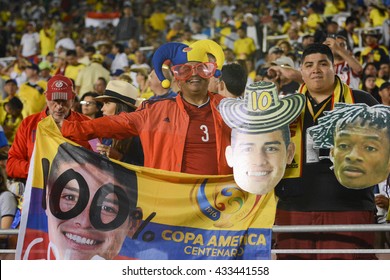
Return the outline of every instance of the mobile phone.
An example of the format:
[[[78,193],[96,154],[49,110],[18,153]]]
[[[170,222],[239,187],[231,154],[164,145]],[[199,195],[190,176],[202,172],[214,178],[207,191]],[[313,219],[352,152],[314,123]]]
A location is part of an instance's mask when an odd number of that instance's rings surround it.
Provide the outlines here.
[[[97,138],[93,138],[95,139],[92,139],[88,141],[90,145],[94,152],[98,152],[97,148],[97,144],[100,144],[101,143],[99,139]]]

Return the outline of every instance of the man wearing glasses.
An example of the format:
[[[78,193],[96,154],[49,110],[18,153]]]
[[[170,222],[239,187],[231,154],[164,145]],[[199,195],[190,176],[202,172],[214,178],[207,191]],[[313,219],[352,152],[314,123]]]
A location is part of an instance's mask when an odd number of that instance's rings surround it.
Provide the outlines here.
[[[231,174],[232,170],[227,164],[225,156],[225,149],[230,143],[231,130],[223,121],[217,109],[217,105],[223,97],[217,94],[213,94],[208,91],[209,79],[215,75],[219,75],[224,59],[223,49],[214,42],[209,40],[200,40],[190,46],[180,43],[168,43],[161,46],[156,52],[153,58],[154,69],[164,88],[168,88],[171,84],[164,77],[162,73],[162,65],[166,60],[170,60],[172,66],[171,68],[180,90],[177,97],[173,98],[143,102],[136,112],[101,118],[89,121],[77,122],[59,120],[57,123],[64,136],[74,140],[86,140],[98,137],[110,137],[118,139],[139,135],[143,146],[145,157],[145,166],[164,170],[204,175]],[[208,54],[214,55],[216,62],[209,62]]]

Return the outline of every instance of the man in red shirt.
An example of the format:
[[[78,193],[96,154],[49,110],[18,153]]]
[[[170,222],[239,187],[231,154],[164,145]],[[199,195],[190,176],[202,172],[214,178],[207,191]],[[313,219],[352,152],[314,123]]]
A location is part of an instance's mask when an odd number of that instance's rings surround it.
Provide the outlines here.
[[[35,138],[38,122],[44,118],[51,115],[57,123],[58,122],[65,119],[78,122],[89,119],[89,118],[79,113],[72,111],[71,108],[74,102],[75,94],[73,90],[73,82],[68,78],[61,75],[54,75],[48,82],[47,89],[45,93],[47,106],[42,112],[31,115],[24,119],[17,130],[14,141],[10,150],[6,167],[6,170],[9,177],[25,182],[27,178],[30,161],[34,147],[35,142]],[[79,141],[78,143],[83,146],[89,148],[90,147],[87,141]]]
[[[165,88],[169,87],[169,83],[160,72],[162,63],[168,59],[172,62],[172,70],[179,87],[181,89],[176,98],[165,99],[153,101],[144,101],[137,111],[83,122],[71,122],[67,120],[61,120],[57,122],[64,136],[76,140],[85,140],[100,137],[110,137],[121,139],[136,135],[140,136],[144,151],[145,159],[144,166],[178,172],[208,175],[231,174],[232,170],[227,164],[225,156],[225,149],[230,143],[231,130],[223,121],[217,109],[217,105],[223,97],[208,91],[209,79],[214,76],[218,68],[217,64],[208,60],[207,52],[217,57],[224,57],[222,47],[209,49],[209,40],[204,40],[200,40],[195,46],[189,46],[179,43],[168,43],[161,46],[155,53],[154,66],[156,73]]]

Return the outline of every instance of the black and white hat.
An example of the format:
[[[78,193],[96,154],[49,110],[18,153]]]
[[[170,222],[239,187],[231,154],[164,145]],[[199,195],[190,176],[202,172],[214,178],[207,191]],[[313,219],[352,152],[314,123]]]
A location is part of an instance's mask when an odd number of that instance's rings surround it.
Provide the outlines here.
[[[246,88],[244,97],[238,98],[224,98],[220,103],[218,108],[226,124],[230,127],[236,129],[241,133],[254,134],[271,132],[285,125],[289,124],[297,118],[301,112],[305,104],[305,95],[301,94],[293,94],[279,99],[277,88],[274,83],[262,81],[250,84]]]

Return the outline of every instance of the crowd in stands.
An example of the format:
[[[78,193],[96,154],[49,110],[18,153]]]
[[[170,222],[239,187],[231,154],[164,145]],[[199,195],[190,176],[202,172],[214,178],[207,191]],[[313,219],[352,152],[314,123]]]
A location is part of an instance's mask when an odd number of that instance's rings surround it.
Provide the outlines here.
[[[166,42],[179,42],[189,45],[201,39],[211,39],[223,47],[225,59],[221,80],[216,80],[215,88],[209,90],[230,97],[240,96],[244,90],[243,85],[230,85],[228,81],[237,78],[248,84],[258,81],[272,81],[276,83],[281,95],[290,94],[298,90],[302,79],[278,74],[274,67],[300,69],[302,52],[311,43],[323,43],[331,48],[334,58],[335,72],[343,82],[353,89],[361,89],[369,93],[380,103],[390,106],[390,0],[316,0],[296,1],[276,0],[264,1],[242,0],[83,0],[58,0],[0,1],[0,124],[7,140],[0,146],[0,152],[7,153],[13,142],[19,126],[24,118],[40,113],[47,105],[44,93],[52,76],[61,74],[73,81],[77,101],[71,109],[92,119],[107,115],[118,115],[121,110],[108,113],[110,102],[119,108],[127,102],[106,96],[106,89],[115,87],[115,80],[125,81],[132,84],[136,90],[133,97],[140,101],[175,96],[179,90],[169,70],[169,65],[163,65],[171,82],[170,92],[165,91],[156,80],[152,59],[157,48]],[[121,160],[130,144],[140,140],[135,137],[126,143],[107,138],[102,149],[111,147],[111,153]],[[96,16],[96,26],[85,24],[90,13],[107,15],[106,21]],[[388,184],[382,188],[389,208],[389,189]],[[143,153],[136,160],[128,158],[128,162],[143,162]],[[116,14],[115,20],[108,18],[108,14]],[[129,111],[128,107],[121,111]]]

